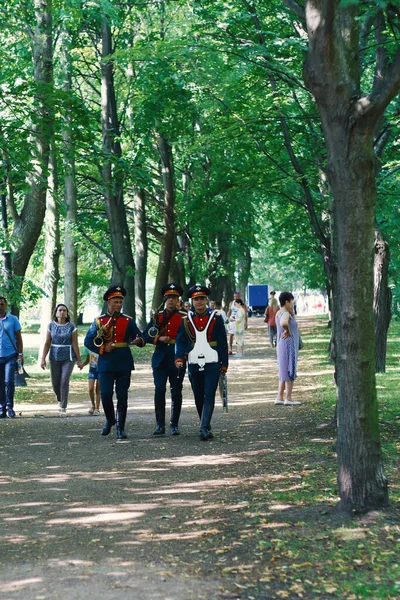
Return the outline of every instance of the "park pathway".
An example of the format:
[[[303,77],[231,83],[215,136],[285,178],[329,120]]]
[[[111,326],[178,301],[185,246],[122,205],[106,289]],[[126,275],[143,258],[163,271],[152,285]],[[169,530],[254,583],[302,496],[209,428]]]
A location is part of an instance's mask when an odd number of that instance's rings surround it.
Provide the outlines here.
[[[153,384],[148,364],[139,364],[133,376],[127,426],[128,440],[118,443],[113,436],[102,438],[99,434],[104,418],[87,416],[87,397],[75,383],[68,417],[60,420],[52,404],[21,404],[17,406],[20,418],[0,422],[0,600],[82,599],[99,597],[103,599],[190,600],[234,598],[263,599],[276,597],[262,574],[265,567],[259,531],[255,534],[253,509],[261,500],[265,507],[265,528],[273,521],[278,528],[286,520],[285,507],[276,502],[266,503],[271,490],[284,477],[300,477],[296,472],[282,475],[282,464],[289,461],[293,430],[300,438],[316,428],[306,406],[316,387],[317,378],[300,372],[296,385],[297,397],[305,403],[300,407],[274,406],[277,383],[274,350],[267,349],[265,326],[259,318],[250,320],[245,358],[231,360],[229,371],[229,413],[224,413],[218,398],[213,420],[214,441],[205,443],[198,440],[198,424],[189,384],[185,381],[184,400],[180,437],[153,438],[154,421],[152,401]]]

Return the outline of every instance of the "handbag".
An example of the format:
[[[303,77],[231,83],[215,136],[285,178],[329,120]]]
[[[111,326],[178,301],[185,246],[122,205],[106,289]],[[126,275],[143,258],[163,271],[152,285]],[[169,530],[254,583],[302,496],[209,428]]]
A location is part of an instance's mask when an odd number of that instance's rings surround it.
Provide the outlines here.
[[[300,350],[304,348],[304,343],[302,339],[300,333],[299,335],[299,345],[298,349]]]

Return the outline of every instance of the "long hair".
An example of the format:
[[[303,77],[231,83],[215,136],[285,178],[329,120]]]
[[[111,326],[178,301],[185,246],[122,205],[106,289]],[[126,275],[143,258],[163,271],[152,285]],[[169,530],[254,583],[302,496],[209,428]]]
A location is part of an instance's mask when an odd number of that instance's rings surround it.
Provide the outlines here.
[[[56,316],[57,311],[61,305],[62,306],[65,307],[67,312],[66,321],[66,322],[70,322],[70,317],[68,308],[64,303],[61,303],[57,304],[54,310],[53,315],[52,317],[54,321],[58,322],[58,318]]]

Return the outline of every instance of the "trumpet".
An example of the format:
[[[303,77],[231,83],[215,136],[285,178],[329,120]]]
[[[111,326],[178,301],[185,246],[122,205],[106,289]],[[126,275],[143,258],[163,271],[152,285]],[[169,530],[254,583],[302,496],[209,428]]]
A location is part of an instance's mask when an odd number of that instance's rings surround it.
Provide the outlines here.
[[[164,303],[161,303],[161,304],[153,314],[152,316],[152,320],[153,324],[148,330],[148,334],[150,338],[154,338],[161,334],[157,325],[156,318],[157,315],[159,310],[163,307]]]
[[[99,319],[96,319],[97,333],[93,341],[94,346],[98,347],[98,348],[111,339],[112,333],[112,328],[108,328],[115,314],[115,310],[111,315],[109,319],[106,324],[102,325]]]

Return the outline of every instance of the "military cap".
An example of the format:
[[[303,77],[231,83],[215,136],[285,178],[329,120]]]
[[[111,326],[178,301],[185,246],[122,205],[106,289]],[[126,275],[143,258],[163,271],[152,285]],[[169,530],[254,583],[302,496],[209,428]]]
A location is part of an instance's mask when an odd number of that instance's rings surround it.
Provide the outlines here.
[[[119,298],[124,298],[126,295],[126,289],[121,286],[111,286],[105,293],[103,296],[103,300],[106,301],[116,297]]]
[[[203,285],[197,284],[195,286],[191,287],[188,291],[188,298],[194,298],[203,296],[204,297],[208,297],[211,293],[210,289]]]
[[[163,297],[169,295],[178,296],[178,297],[182,295],[183,291],[182,287],[177,284],[173,283],[169,283],[165,285],[164,285],[161,290],[161,294]]]

